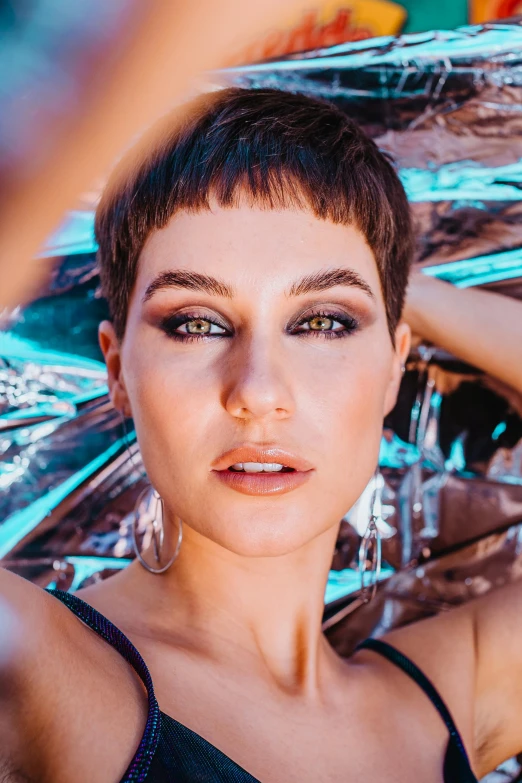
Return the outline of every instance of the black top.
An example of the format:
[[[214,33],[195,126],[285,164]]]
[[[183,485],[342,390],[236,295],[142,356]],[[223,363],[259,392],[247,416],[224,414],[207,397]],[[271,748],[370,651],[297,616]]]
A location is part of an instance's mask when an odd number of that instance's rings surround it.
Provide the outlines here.
[[[70,594],[57,590],[47,591],[67,606],[76,616],[97,633],[114,648],[131,664],[146,686],[149,706],[147,722],[140,744],[120,783],[259,783],[259,781],[204,738],[169,716],[161,712],[157,703],[150,674],[140,654],[127,637],[107,619],[82,600]],[[413,662],[389,644],[379,640],[369,639],[360,645],[358,649],[365,648],[382,655],[409,675],[421,688],[432,702],[446,725],[450,736],[444,763],[444,783],[479,783],[471,769],[461,737],[445,704],[432,684]]]

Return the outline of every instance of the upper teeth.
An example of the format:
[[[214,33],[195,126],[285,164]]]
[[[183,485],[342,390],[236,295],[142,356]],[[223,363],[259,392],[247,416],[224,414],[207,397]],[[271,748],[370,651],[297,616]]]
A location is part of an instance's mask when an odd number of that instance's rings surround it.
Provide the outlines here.
[[[242,470],[246,472],[276,472],[282,470],[284,466],[279,463],[269,463],[249,462],[244,463],[237,463],[231,466],[235,470]]]

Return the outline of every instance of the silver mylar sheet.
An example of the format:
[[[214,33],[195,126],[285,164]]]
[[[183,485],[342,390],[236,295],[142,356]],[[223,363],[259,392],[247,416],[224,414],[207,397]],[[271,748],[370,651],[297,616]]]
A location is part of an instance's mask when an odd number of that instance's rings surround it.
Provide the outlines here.
[[[458,260],[469,260],[460,270],[469,272],[460,283],[481,284],[521,277],[520,259],[521,225],[519,198],[522,169],[522,28],[517,21],[387,38],[373,39],[233,69],[212,76],[211,83],[287,89],[333,100],[363,125],[381,148],[393,154],[416,216],[419,234],[418,261],[424,265],[442,265]],[[453,265],[431,272],[452,280],[459,280],[459,269]],[[515,251],[510,255],[500,255],[501,251]]]
[[[522,25],[516,21],[358,42],[207,75],[209,89],[227,84],[295,90],[332,100],[363,125],[377,143],[394,157],[411,202],[418,233],[416,263],[426,272],[462,286],[483,286],[522,300],[522,210],[519,199],[522,184]],[[519,576],[522,566],[522,399],[518,393],[433,346],[419,345],[411,353],[395,410],[386,419],[381,448],[382,496],[383,580],[373,603],[357,608],[360,581],[355,568],[360,539],[367,525],[371,486],[342,522],[326,597],[325,630],[335,649],[347,656],[360,639],[447,609]],[[67,218],[42,251],[42,258],[56,258],[55,270],[37,301],[1,315],[4,333],[0,338],[0,557],[6,566],[40,584],[73,589],[125,566],[133,556],[130,533],[136,501],[146,484],[136,445],[131,442],[132,460],[119,421],[108,400],[96,335],[97,322],[106,315],[94,262],[93,203],[88,200]],[[488,783],[519,780],[522,768],[514,758],[488,778]]]

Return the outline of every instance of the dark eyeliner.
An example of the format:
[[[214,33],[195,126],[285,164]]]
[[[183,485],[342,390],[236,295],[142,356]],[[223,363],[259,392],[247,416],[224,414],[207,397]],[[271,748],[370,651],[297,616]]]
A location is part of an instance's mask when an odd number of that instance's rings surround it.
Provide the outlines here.
[[[302,316],[287,329],[288,333],[301,337],[310,335],[327,339],[335,339],[349,336],[357,331],[359,327],[359,321],[343,312],[325,309],[308,312],[305,317]],[[206,315],[196,312],[167,314],[159,323],[159,328],[170,338],[184,342],[202,339],[212,339],[232,336],[227,327]],[[180,326],[195,320],[205,321],[226,331],[221,334],[191,334],[176,331]],[[315,318],[323,318],[338,322],[344,329],[317,330],[313,329],[298,329]]]
[[[227,334],[189,334],[176,331],[179,327],[191,321],[199,320],[206,321],[222,329],[227,329],[227,327],[207,316],[202,315],[198,313],[189,313],[185,312],[166,316],[159,321],[159,326],[164,333],[170,338],[181,341],[188,341],[213,338],[218,337],[227,337],[231,335]]]
[[[314,337],[321,336],[327,339],[334,339],[347,337],[355,333],[359,329],[360,325],[358,321],[353,317],[347,315],[346,313],[326,309],[324,310],[315,310],[306,314],[306,317],[302,317],[290,328],[290,332],[300,337],[304,336],[313,335]],[[325,318],[336,321],[346,328],[343,330],[317,330],[309,329],[299,331],[299,327],[315,318]]]

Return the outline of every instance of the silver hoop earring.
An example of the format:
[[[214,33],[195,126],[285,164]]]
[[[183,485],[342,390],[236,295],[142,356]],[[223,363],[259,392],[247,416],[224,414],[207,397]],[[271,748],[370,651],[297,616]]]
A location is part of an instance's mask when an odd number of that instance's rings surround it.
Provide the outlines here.
[[[178,538],[172,555],[167,560],[166,552],[168,548],[165,544],[165,539],[171,537],[166,535],[164,524],[163,500],[156,490],[147,487],[139,494],[134,510],[132,528],[132,542],[134,551],[139,562],[145,569],[154,574],[161,574],[167,571],[178,556],[181,547],[183,535],[182,521],[179,517]],[[131,465],[138,473],[143,474],[143,468],[137,465],[130,447],[125,418],[122,414],[121,419],[123,431],[123,439],[127,449]],[[152,563],[147,561],[146,556],[151,549]]]
[[[364,603],[369,603],[375,596],[381,572],[382,562],[382,549],[381,534],[379,530],[378,523],[381,517],[382,499],[381,501],[383,478],[378,469],[374,477],[375,481],[370,508],[370,516],[368,525],[360,543],[358,557],[358,568],[361,580],[361,598]],[[365,580],[368,572],[368,561],[371,550],[371,568],[369,572],[369,581]]]
[[[181,547],[183,535],[182,520],[179,518],[178,538],[172,555],[168,557],[166,542],[167,537],[164,523],[163,500],[156,490],[150,491],[151,487],[146,487],[139,495],[134,511],[134,517],[132,527],[132,538],[133,546],[137,559],[146,570],[154,574],[161,574],[166,572],[177,558]],[[147,561],[147,556],[152,562]]]

